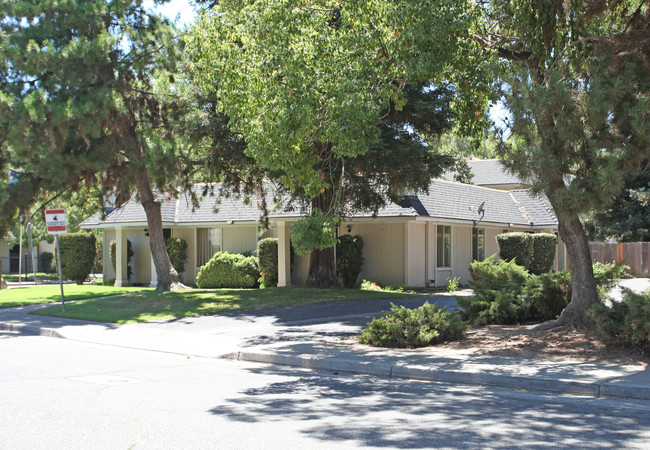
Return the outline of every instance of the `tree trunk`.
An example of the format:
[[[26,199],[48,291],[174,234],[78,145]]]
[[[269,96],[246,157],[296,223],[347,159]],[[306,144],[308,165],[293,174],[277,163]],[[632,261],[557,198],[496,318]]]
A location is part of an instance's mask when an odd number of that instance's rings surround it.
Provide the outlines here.
[[[178,274],[171,264],[166,248],[164,240],[161,212],[161,205],[154,195],[146,169],[143,168],[141,173],[138,177],[137,188],[140,199],[145,211],[147,219],[151,253],[158,279],[157,290],[168,290],[183,287],[179,282]]]
[[[312,287],[338,287],[340,286],[336,272],[336,266],[335,247],[331,247],[323,250],[314,250],[310,255],[310,262],[308,276],[306,281],[306,285]],[[312,200],[312,210],[317,208],[324,212],[329,210],[333,201],[333,189],[329,188]]]
[[[588,313],[589,309],[599,301],[598,293],[593,271],[593,265],[586,235],[579,218],[575,216],[570,218],[558,221],[559,234],[566,247],[571,269],[572,294],[570,303],[563,311],[557,320],[547,328],[566,326],[576,328],[583,328],[593,326],[593,322]]]

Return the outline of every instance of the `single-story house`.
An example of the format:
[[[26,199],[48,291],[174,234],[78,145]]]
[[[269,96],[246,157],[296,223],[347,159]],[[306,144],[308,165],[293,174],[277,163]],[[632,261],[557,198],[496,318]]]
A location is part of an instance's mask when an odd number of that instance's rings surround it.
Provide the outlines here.
[[[360,235],[363,239],[365,264],[358,280],[365,279],[387,285],[428,286],[445,286],[450,277],[459,277],[462,283],[468,280],[470,262],[497,253],[496,235],[507,231],[557,232],[557,220],[546,196],[531,196],[530,191],[519,189],[506,191],[434,179],[430,184],[428,193],[405,195],[399,203],[387,205],[374,217],[369,213],[360,213],[348,218],[340,225],[339,234]],[[198,209],[193,210],[191,202],[181,194],[179,198],[162,201],[162,218],[165,235],[184,239],[188,245],[188,259],[182,278],[185,283],[194,283],[199,269],[217,251],[242,252],[255,250],[259,239],[266,236],[278,237],[279,246],[279,285],[303,285],[307,277],[309,258],[296,256],[292,264],[290,256],[290,225],[301,218],[300,213],[282,210],[270,212],[271,229],[262,233],[259,226],[260,212],[253,201],[247,204],[236,198],[224,198],[216,205],[214,197],[204,196]],[[102,229],[104,233],[104,278],[116,278],[116,285],[137,284],[156,286],[157,279],[149,248],[146,217],[143,207],[133,198],[103,218],[96,214],[81,224],[83,229]],[[130,240],[134,253],[131,280],[126,277],[126,241]],[[555,269],[565,268],[564,246],[560,244]],[[117,241],[115,271],[110,259],[110,241]]]
[[[35,264],[37,271],[45,271],[41,266],[40,255],[44,252],[51,252],[54,256],[56,251],[53,243],[49,243],[44,240],[34,244],[32,249],[33,253],[33,258],[27,245],[23,245],[21,250],[19,243],[19,238],[10,234],[0,241],[0,272],[3,274],[17,274],[19,271],[24,274],[32,272]]]

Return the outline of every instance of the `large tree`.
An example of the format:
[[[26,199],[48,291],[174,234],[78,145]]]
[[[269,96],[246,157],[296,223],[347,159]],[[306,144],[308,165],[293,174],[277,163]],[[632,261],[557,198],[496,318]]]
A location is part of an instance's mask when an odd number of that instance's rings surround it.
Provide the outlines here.
[[[179,278],[171,265],[164,246],[159,200],[155,194],[155,186],[164,191],[180,172],[177,140],[174,135],[174,125],[184,109],[181,89],[173,83],[180,59],[178,46],[174,41],[174,31],[164,19],[144,8],[141,0],[72,0],[58,2],[31,0],[20,2],[1,2],[0,7],[0,110],[0,159],[3,183],[0,193],[0,215],[4,230],[17,209],[28,210],[42,192],[53,194],[77,189],[84,184],[101,187],[105,195],[116,196],[118,205],[135,191],[146,212],[152,253],[160,288],[169,289]]]
[[[503,99],[510,113],[510,140],[500,150],[506,166],[523,179],[530,180],[534,189],[546,192],[559,220],[559,234],[566,246],[572,273],[572,300],[556,322],[545,325],[582,327],[591,323],[587,313],[598,297],[587,240],[580,218],[583,214],[606,207],[621,189],[624,176],[637,168],[642,158],[648,156],[650,148],[650,7],[646,1],[515,0],[483,2],[484,24],[476,30],[477,41],[500,60],[499,75],[503,83]]]
[[[402,131],[388,125],[386,118],[393,117],[399,122],[398,113],[406,102],[405,87],[427,81],[439,86],[444,72],[458,53],[458,42],[466,36],[469,17],[465,2],[451,1],[372,0],[337,2],[318,0],[261,0],[250,2],[224,0],[205,11],[191,35],[189,45],[195,60],[195,74],[205,88],[216,90],[221,108],[230,118],[230,127],[245,138],[248,155],[265,168],[279,173],[283,185],[301,197],[309,200],[313,216],[304,220],[322,221],[326,226],[351,197],[342,194],[347,187],[364,182],[357,158],[369,154],[370,148],[386,152],[386,132],[401,137],[403,143],[412,138]],[[330,285],[336,283],[333,267],[333,236],[311,243],[310,284]],[[410,185],[404,170],[401,176],[385,177],[380,185],[396,190]],[[406,151],[401,162],[410,161],[413,168],[429,167],[427,162]],[[376,158],[366,158],[366,173],[378,173],[383,163]],[[376,198],[387,198],[378,183]],[[396,161],[397,149],[387,161]],[[373,177],[364,180],[369,187]]]

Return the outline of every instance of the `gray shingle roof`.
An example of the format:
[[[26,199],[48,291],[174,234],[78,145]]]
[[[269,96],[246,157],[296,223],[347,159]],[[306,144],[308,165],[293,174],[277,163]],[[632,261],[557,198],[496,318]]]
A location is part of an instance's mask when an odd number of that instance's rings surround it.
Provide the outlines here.
[[[485,214],[481,222],[530,226],[553,226],[558,223],[548,199],[544,195],[531,197],[528,190],[504,191],[440,180],[433,180],[430,185],[428,193],[406,196],[397,204],[390,204],[378,211],[378,217],[427,217],[452,220],[470,221],[478,219],[478,207],[484,202]],[[161,195],[163,222],[166,226],[208,223],[223,223],[227,221],[256,221],[262,216],[254,196],[248,205],[238,197],[222,198],[217,202],[217,196],[207,195],[201,199],[199,208],[192,210],[192,204],[186,196],[182,195],[177,199],[165,200]],[[96,214],[81,224],[83,228],[147,223],[143,207],[133,198],[120,208],[112,212],[102,221],[100,216]],[[274,211],[269,214],[271,218],[290,217],[300,217],[299,212]],[[369,217],[372,213],[358,213],[354,217]],[[267,204],[273,205],[270,197]]]
[[[523,182],[518,177],[507,172],[499,159],[475,160],[468,160],[467,163],[474,176],[472,181],[475,186],[520,186],[528,183]],[[453,180],[454,172],[447,172],[441,177],[446,180]]]

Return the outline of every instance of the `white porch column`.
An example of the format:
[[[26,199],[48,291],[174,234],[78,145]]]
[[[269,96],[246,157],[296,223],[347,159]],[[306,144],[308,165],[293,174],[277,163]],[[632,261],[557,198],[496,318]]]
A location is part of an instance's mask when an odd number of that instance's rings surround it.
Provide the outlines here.
[[[116,228],[116,273],[115,286],[118,287],[126,286],[129,284],[127,274],[127,238],[125,230],[122,228]]]
[[[278,223],[278,287],[291,286],[290,245],[290,227],[288,223],[282,221]]]
[[[154,262],[153,256],[151,253],[151,268],[150,283],[149,287],[156,288],[158,283],[157,278],[157,273]]]

